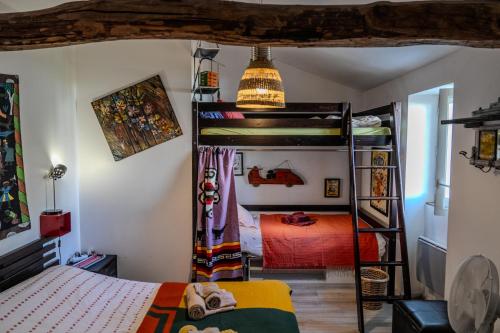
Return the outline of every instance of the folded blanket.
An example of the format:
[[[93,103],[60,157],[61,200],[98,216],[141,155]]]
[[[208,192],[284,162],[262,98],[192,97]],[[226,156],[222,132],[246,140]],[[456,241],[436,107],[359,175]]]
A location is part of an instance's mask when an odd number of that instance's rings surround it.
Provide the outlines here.
[[[219,291],[213,292],[213,293],[206,297],[205,301],[206,307],[210,310],[214,310],[220,308],[231,307],[235,307],[237,303],[232,293],[229,292],[223,289]]]
[[[186,288],[186,299],[187,303],[188,315],[192,320],[201,320],[207,316],[222,312],[234,310],[235,306],[230,306],[222,307],[215,309],[211,310],[207,309],[204,299],[197,293],[193,283]]]
[[[382,121],[379,117],[373,116],[363,116],[361,117],[356,117],[352,119],[352,124],[353,128],[364,127],[380,127],[382,123]]]
[[[293,225],[298,226],[306,226],[314,224],[318,220],[314,219],[313,219],[309,216],[305,215],[304,212],[297,212],[290,215],[287,215],[281,218],[281,222],[285,224]]]

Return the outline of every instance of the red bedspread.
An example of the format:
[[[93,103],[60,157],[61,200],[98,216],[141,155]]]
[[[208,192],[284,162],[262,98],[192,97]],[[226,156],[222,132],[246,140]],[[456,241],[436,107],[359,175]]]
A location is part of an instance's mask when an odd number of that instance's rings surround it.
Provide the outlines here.
[[[352,268],[354,264],[353,235],[351,215],[326,215],[308,214],[312,219],[317,219],[316,223],[309,226],[284,225],[281,221],[282,214],[275,214],[271,215],[261,214],[260,218],[263,244],[263,262],[264,268]],[[378,261],[378,245],[375,234],[363,232],[360,236],[361,261]],[[370,227],[364,221],[359,220],[359,228]]]

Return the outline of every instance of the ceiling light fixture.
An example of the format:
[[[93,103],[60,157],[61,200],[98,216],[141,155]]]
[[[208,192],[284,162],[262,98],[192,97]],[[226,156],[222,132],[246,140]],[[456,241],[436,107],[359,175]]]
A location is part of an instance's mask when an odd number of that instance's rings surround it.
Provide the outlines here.
[[[257,46],[252,48],[251,60],[249,65],[244,72],[241,80],[239,86],[236,105],[240,108],[285,108],[285,94],[281,77],[279,71],[275,68],[271,59],[271,48]]]

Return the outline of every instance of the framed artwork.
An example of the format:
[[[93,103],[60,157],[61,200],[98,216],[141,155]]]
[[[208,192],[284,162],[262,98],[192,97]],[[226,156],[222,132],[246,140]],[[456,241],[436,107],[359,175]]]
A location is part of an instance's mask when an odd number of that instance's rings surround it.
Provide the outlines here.
[[[243,154],[242,152],[241,152],[237,152],[235,155],[234,166],[233,164],[234,171],[234,175],[237,176],[243,176],[244,174]]]
[[[390,180],[389,169],[371,169],[370,196],[388,196],[390,189]],[[371,153],[371,166],[388,166],[390,161],[390,152],[385,152],[375,151]],[[370,200],[370,206],[377,211],[386,216],[388,216],[389,212],[389,200]]]
[[[114,160],[118,161],[154,146],[182,135],[182,131],[179,124],[160,77],[158,75],[151,78],[108,95],[92,102],[92,106],[111,150]]]
[[[480,130],[479,133],[479,144],[478,142],[479,158],[480,160],[493,161],[497,159],[497,130]]]
[[[20,129],[19,80],[18,76],[0,74],[0,240],[30,229],[31,226],[24,180],[24,172],[21,136]]]
[[[341,194],[341,180],[336,178],[327,178],[329,179],[325,179],[324,193],[324,197],[327,198],[339,198]]]

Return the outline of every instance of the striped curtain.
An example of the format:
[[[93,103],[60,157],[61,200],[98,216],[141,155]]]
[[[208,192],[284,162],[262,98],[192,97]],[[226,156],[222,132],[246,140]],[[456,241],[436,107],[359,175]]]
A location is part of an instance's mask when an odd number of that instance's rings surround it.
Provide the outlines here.
[[[200,149],[199,153],[198,174],[198,190],[197,225],[195,245],[193,259],[193,281],[216,281],[222,279],[237,279],[242,277],[242,262],[239,230],[233,166],[235,154],[234,149],[208,147]]]

